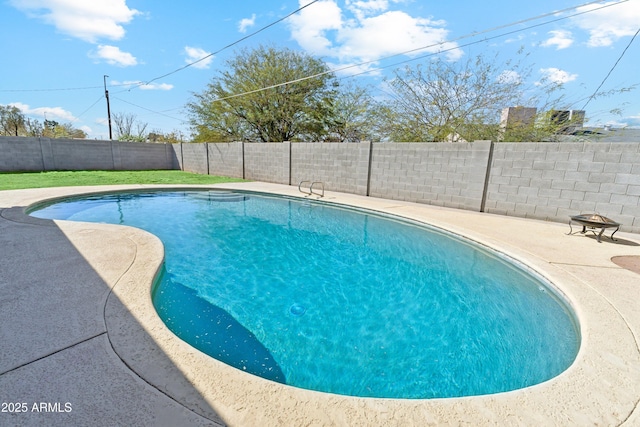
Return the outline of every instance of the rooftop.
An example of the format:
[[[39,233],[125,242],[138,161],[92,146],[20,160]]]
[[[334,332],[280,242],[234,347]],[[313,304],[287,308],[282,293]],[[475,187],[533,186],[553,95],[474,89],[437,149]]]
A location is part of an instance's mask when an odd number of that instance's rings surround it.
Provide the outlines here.
[[[562,135],[558,137],[561,142],[640,142],[640,128],[632,128],[628,127],[624,128],[608,127],[583,127],[577,129],[568,135]]]

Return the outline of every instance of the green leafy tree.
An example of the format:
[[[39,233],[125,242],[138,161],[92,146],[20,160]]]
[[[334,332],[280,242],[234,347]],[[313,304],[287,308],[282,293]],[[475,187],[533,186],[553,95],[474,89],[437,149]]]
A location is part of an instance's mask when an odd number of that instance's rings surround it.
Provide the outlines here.
[[[44,125],[37,120],[26,117],[19,108],[12,106],[0,106],[0,135],[11,136],[36,137],[61,138],[86,138],[86,133],[80,129],[75,128],[71,123],[65,123],[61,124],[53,120],[45,120]]]
[[[194,94],[194,100],[187,105],[194,142],[252,141],[271,142],[311,140],[326,140],[335,126],[333,102],[337,84],[334,77],[323,62],[305,54],[291,50],[260,46],[252,50],[243,50],[225,64],[229,67],[213,79],[201,93]]]
[[[367,88],[357,86],[352,83],[341,88],[334,101],[334,122],[331,128],[331,135],[332,139],[338,142],[353,142],[370,141],[377,142],[381,140],[384,133],[383,128],[380,127],[380,118],[385,114],[384,107],[372,98]]]
[[[170,132],[166,133],[160,130],[155,129],[147,135],[147,139],[149,142],[160,143],[176,143],[185,142],[185,137],[183,133],[179,130],[174,130]]]

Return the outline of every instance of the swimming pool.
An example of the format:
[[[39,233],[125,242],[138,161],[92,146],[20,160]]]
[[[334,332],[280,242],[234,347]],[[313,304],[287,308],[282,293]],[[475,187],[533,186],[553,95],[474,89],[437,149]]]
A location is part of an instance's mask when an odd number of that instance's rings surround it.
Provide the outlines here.
[[[579,331],[568,306],[531,272],[513,266],[506,258],[446,233],[405,221],[313,202],[248,194],[188,191],[110,195],[65,201],[32,214],[40,217],[120,223],[137,226],[160,236],[166,247],[165,273],[153,290],[155,306],[168,327],[190,344],[240,369],[295,386],[346,395],[410,398],[467,396],[511,390],[542,382],[562,372],[574,360],[579,344]]]

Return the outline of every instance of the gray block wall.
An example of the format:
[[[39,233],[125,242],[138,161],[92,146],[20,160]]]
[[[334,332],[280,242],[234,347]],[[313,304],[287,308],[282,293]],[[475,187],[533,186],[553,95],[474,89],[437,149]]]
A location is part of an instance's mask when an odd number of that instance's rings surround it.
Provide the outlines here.
[[[47,170],[71,170],[76,169],[80,164],[84,170],[111,170],[115,169],[111,141],[86,141],[83,145],[74,140],[40,138],[45,164]]]
[[[495,145],[489,183],[487,190],[486,212],[564,222],[568,222],[570,215],[595,212],[608,217],[622,224],[625,231],[640,232],[640,143],[501,143]]]
[[[244,175],[245,179],[290,185],[290,155],[291,143],[286,142],[284,143],[244,143]]]
[[[0,171],[41,171],[45,170],[42,155],[42,150],[39,141],[35,138],[7,137],[0,137]]]
[[[323,182],[326,190],[363,195],[367,194],[370,142],[353,144],[337,143],[294,143],[291,147],[291,185],[297,185],[302,181],[318,181]]]
[[[173,148],[168,144],[150,144],[121,142],[117,141],[63,139],[9,137],[0,137],[0,171],[37,171],[60,170],[134,170],[175,169],[179,166]]]
[[[114,160],[114,169],[119,170],[156,170],[179,169],[179,165],[178,160],[171,144],[141,143],[125,143],[113,141],[112,145]]]
[[[181,148],[181,169],[184,171],[201,174],[209,174],[208,153],[208,148],[206,143],[191,143],[187,144],[180,144]]]
[[[243,153],[243,143],[238,142],[234,143],[208,143],[209,167],[210,174],[219,176],[223,176],[242,179],[244,176]]]
[[[481,209],[485,180],[491,144],[490,142],[476,142],[472,143],[433,143],[421,144],[415,143],[373,144],[370,190],[370,196],[429,204],[477,211]]]
[[[121,170],[180,169],[192,172],[295,185],[304,180],[323,182],[327,190],[500,214],[563,222],[568,222],[569,215],[596,212],[621,222],[623,231],[640,232],[640,143],[492,143],[482,141],[471,143],[364,143],[354,144],[332,143],[302,143],[154,144],[36,138],[0,137],[0,171],[87,170]]]

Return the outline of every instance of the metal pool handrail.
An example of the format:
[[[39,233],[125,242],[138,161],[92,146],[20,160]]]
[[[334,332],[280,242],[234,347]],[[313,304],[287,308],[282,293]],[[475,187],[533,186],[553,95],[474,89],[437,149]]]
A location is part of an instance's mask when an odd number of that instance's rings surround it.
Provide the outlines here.
[[[310,195],[316,195],[320,197],[324,197],[324,183],[319,181],[312,181],[304,180],[299,183],[298,187],[299,191],[305,194]],[[318,192],[314,192],[313,188],[315,184],[319,184],[321,187],[321,193]],[[301,186],[305,183],[310,183],[309,188],[307,191],[303,190]]]

